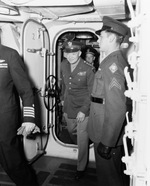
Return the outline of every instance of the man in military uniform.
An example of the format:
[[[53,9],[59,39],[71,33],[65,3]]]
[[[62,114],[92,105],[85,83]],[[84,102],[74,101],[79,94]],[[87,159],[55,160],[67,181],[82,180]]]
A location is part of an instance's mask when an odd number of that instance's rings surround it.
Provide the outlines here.
[[[20,143],[20,139],[17,135],[25,135],[25,136],[29,134],[33,131],[38,131],[38,127],[34,123],[34,99],[32,89],[29,81],[26,74],[25,69],[24,63],[19,55],[15,50],[8,47],[4,46],[0,43],[0,163],[11,179],[15,182],[17,186],[36,186],[38,185],[36,181],[35,175],[32,170],[28,165],[25,159],[22,151],[22,147]],[[23,109],[23,122],[21,126],[20,119],[20,104],[19,95],[22,100]]]
[[[67,122],[67,126],[69,133],[71,137],[74,141],[76,144],[76,135],[77,137],[78,152],[77,171],[75,177],[76,180],[80,179],[83,175],[87,164],[88,154],[88,143],[89,143],[87,131],[87,123],[89,114],[90,102],[90,96],[92,88],[94,78],[94,74],[91,67],[80,57],[81,53],[81,43],[74,41],[69,41],[71,42],[66,42],[64,45],[64,51],[66,55],[66,60],[62,61],[61,68],[62,80],[62,84],[66,85],[65,86],[64,97],[64,108],[65,118]]]
[[[96,72],[98,68],[99,64],[98,56],[98,52],[92,47],[90,46],[86,48],[85,55],[85,61],[91,66],[93,71]]]
[[[122,167],[123,163],[121,162],[123,146],[122,137],[124,125],[126,110],[126,98],[124,94],[125,89],[125,85],[124,68],[128,65],[122,54],[120,50],[120,45],[129,30],[127,26],[120,22],[104,15],[103,20],[103,26],[101,30],[95,31],[99,36],[99,41],[100,51],[104,53],[104,57],[101,62],[98,71],[96,72],[91,97],[91,102],[89,119],[88,126],[88,132],[90,139],[94,142],[94,146],[96,162],[96,166],[98,182],[98,186],[124,186],[124,177]]]

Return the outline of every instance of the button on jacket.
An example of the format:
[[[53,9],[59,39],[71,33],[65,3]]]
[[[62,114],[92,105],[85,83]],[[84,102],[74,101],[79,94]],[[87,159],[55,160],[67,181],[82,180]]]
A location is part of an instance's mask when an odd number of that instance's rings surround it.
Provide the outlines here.
[[[76,118],[78,112],[80,111],[82,112],[87,116],[89,115],[90,101],[90,96],[92,89],[94,77],[94,73],[92,70],[91,66],[88,65],[84,60],[80,58],[80,60],[77,66],[73,72],[71,72],[70,64],[66,59],[63,61],[62,62],[61,68],[61,72],[63,84],[65,83],[64,103],[64,112],[67,113],[69,119],[70,118]]]
[[[111,147],[115,147],[118,143],[120,135],[124,120],[125,120],[126,106],[126,98],[124,94],[125,88],[125,84],[124,69],[127,64],[120,51],[115,51],[109,55],[102,61],[98,70],[95,75],[94,83],[93,86],[92,95],[93,97],[102,98],[104,99],[104,104],[97,103],[91,102],[90,113],[88,124],[88,132],[90,137],[93,142],[97,143],[101,142],[107,146]]]

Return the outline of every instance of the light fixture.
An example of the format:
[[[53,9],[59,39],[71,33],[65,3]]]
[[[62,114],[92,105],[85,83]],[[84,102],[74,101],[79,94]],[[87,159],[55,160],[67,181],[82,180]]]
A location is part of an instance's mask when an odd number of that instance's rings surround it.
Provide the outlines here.
[[[0,1],[0,14],[3,15],[14,16],[19,15],[19,12],[17,8],[13,6],[10,6]]]
[[[78,33],[77,35],[76,33],[76,38],[81,39],[92,39],[94,37],[90,34],[92,33]]]

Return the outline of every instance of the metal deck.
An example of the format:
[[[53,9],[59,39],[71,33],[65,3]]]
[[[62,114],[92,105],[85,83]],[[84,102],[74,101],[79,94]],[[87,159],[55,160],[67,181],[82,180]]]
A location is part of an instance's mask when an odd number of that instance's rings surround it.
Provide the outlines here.
[[[42,186],[96,186],[96,171],[94,162],[89,162],[87,169],[84,176],[81,180],[78,181],[74,180],[74,176],[76,171],[76,160],[65,159],[61,158],[51,157],[45,155],[41,157],[36,161],[32,164],[32,166],[36,172],[38,180],[39,185]],[[0,169],[0,186],[15,186],[15,185],[8,176],[2,168],[1,166]]]

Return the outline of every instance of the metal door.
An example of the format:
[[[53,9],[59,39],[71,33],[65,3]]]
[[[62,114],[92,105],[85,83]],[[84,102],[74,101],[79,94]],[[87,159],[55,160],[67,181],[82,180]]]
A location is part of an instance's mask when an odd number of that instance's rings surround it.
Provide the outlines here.
[[[52,114],[55,104],[55,91],[56,79],[54,75],[53,68],[51,68],[50,55],[54,55],[49,52],[50,50],[50,40],[48,32],[45,26],[36,20],[30,19],[24,23],[22,31],[22,54],[30,80],[31,81],[35,97],[35,116],[36,124],[41,128],[41,133],[35,136],[36,137],[30,136],[24,139],[24,147],[26,156],[29,161],[33,160],[37,156],[41,154],[45,153],[45,149],[48,141],[49,133],[49,127],[51,127],[50,123],[53,123],[52,118],[53,114]]]

